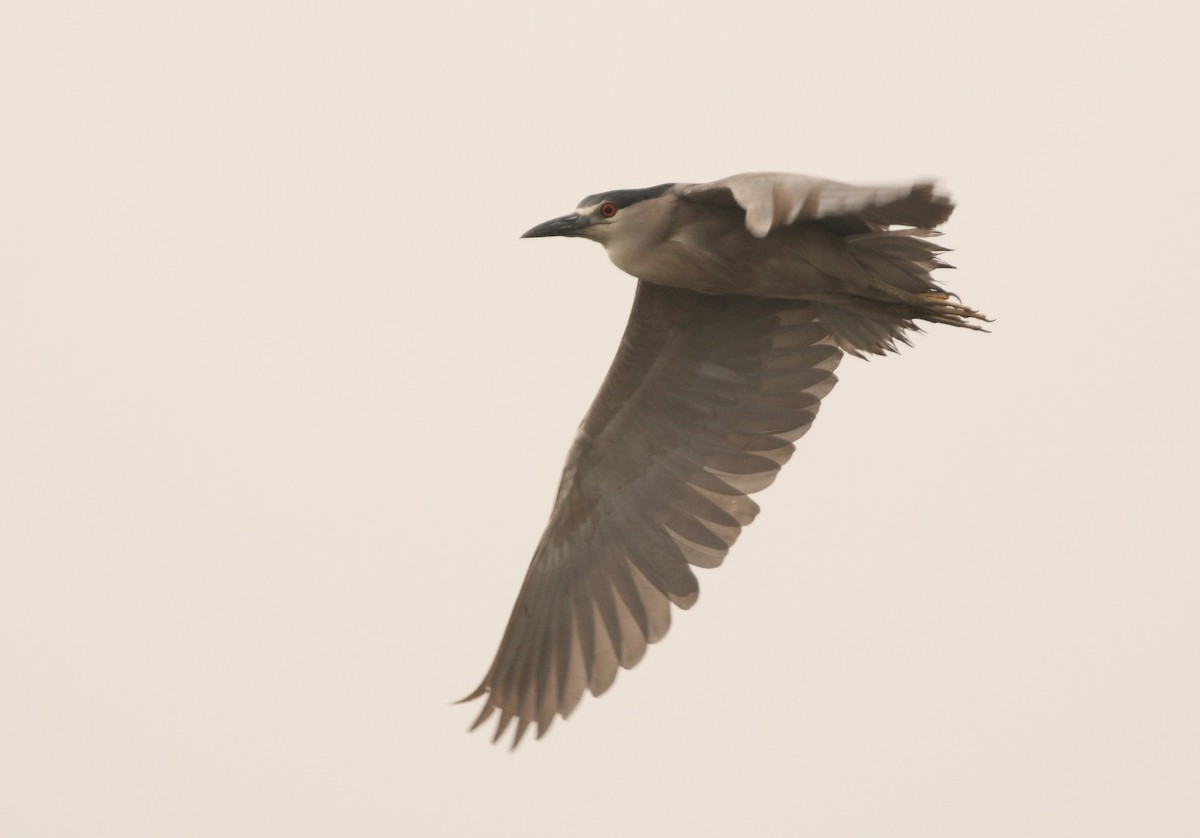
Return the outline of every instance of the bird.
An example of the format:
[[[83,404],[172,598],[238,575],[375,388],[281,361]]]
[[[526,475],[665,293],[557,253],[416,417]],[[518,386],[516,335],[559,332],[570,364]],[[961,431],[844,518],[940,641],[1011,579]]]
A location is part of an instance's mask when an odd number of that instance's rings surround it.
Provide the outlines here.
[[[546,529],[537,546],[491,666],[476,690],[461,701],[485,700],[471,731],[499,712],[495,743],[515,719],[514,749],[532,724],[540,740],[558,716],[567,719],[587,691],[598,697],[668,632],[673,607],[689,609],[700,593],[694,568],[716,568],[760,508],[750,496],[771,484],[837,380],[834,372],[845,354],[862,357],[897,351],[921,321],[982,330],[987,317],[962,303],[931,277],[946,249],[931,242],[955,206],[933,181],[862,187],[798,174],[757,171],[705,183],[671,183],[590,194],[572,212],[533,227],[522,238],[577,237],[600,243],[616,267],[637,279],[631,313],[614,360],[571,445]]]

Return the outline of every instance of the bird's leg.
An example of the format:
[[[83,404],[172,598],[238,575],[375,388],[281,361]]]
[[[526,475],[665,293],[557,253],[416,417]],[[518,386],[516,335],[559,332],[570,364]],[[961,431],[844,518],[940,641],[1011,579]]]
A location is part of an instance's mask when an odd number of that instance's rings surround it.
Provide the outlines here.
[[[990,318],[978,311],[955,301],[956,297],[943,291],[930,291],[915,295],[919,302],[916,303],[917,313],[913,316],[927,321],[985,331],[982,325],[972,321],[993,322]]]

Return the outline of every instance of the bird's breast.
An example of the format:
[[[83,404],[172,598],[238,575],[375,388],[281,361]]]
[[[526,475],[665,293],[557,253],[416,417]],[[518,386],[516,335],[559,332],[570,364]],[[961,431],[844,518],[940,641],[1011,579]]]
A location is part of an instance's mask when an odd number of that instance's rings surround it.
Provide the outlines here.
[[[789,299],[816,299],[838,291],[849,291],[853,278],[829,270],[826,250],[842,250],[844,245],[826,232],[795,229],[774,233],[762,239],[753,236],[741,226],[694,224],[677,229],[670,237],[650,245],[616,241],[607,248],[612,262],[623,271],[651,283],[712,294],[736,294]]]

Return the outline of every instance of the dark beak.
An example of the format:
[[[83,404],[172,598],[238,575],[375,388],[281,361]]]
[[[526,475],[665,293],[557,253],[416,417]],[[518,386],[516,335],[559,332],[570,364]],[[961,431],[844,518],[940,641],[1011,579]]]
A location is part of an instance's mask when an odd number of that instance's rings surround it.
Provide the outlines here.
[[[523,234],[522,238],[560,236],[581,236],[583,230],[589,226],[589,219],[576,213],[572,213],[547,221],[532,228]]]

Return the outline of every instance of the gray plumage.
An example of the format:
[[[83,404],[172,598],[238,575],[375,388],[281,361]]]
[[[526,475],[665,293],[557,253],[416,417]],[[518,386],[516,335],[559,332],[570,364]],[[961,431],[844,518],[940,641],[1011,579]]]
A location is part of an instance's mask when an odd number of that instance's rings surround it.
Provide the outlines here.
[[[557,715],[567,718],[587,690],[598,696],[612,684],[619,667],[630,669],[670,626],[671,604],[687,609],[697,600],[698,586],[692,567],[716,567],[759,508],[748,495],[770,485],[832,388],[843,352],[859,355],[891,352],[921,320],[978,329],[983,315],[954,301],[930,276],[943,249],[930,241],[954,207],[928,183],[894,187],[859,187],[792,174],[742,174],[705,184],[672,184],[589,195],[574,212],[528,230],[526,236],[574,235],[601,242],[615,265],[639,279],[630,319],[616,357],[570,451],[548,526],[537,547],[494,661],[479,687],[466,700],[485,699],[473,729],[499,710],[496,740],[516,718],[515,746],[533,723],[540,739]]]

